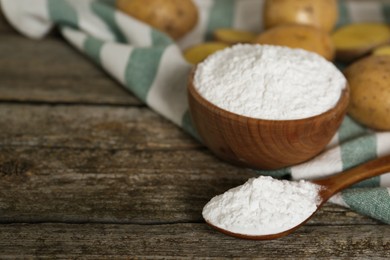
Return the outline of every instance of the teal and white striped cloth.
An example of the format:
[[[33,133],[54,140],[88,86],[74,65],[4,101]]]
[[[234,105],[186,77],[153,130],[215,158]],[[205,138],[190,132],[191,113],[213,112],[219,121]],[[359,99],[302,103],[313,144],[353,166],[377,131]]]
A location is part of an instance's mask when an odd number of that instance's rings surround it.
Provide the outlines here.
[[[231,27],[258,32],[262,30],[261,11],[264,0],[195,0],[200,12],[200,20],[195,29],[178,42],[174,42],[164,34],[114,9],[114,0],[0,0],[5,16],[16,29],[28,37],[39,39],[45,36],[52,27],[57,25],[65,38],[78,49],[89,57],[155,111],[195,136],[189,117],[186,90],[187,77],[192,66],[183,59],[181,50],[210,38],[211,32],[220,27]],[[375,132],[359,125],[347,117],[336,135],[323,153],[308,162],[285,169],[258,173],[280,177],[288,175],[295,179],[309,179],[334,174],[367,161],[390,153],[390,132]],[[363,182],[333,197],[331,201],[390,224],[390,173]],[[340,1],[340,25],[349,23],[370,21],[390,23],[390,3],[376,0]]]

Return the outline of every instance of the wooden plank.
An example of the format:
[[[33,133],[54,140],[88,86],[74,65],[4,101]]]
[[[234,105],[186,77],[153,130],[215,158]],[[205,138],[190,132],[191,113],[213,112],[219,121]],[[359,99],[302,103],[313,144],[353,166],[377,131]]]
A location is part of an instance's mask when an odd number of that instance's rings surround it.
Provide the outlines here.
[[[203,224],[192,224],[150,225],[92,225],[38,224],[34,225],[24,224],[0,225],[0,245],[2,258],[27,257],[68,258],[106,258],[110,257],[119,258],[137,257],[158,258],[208,257],[206,258],[239,257],[284,259],[293,257],[297,259],[308,258],[332,258],[385,259],[390,257],[390,226],[373,226],[365,225],[352,227],[348,226],[307,226],[302,228],[289,236],[274,241],[248,241],[229,237],[218,233]]]
[[[202,221],[201,210],[208,200],[214,196],[243,183],[250,177],[257,176],[254,172],[221,162],[205,150],[165,151],[141,151],[119,150],[33,148],[3,148],[0,154],[0,222],[6,223],[19,222],[67,222],[76,223],[93,222],[116,223],[136,223],[147,224],[154,223],[197,222]],[[376,224],[375,221],[347,210],[329,205],[323,210],[310,222],[325,225],[344,224]]]
[[[60,105],[54,106],[40,105],[0,104],[0,146],[28,146],[82,148],[87,149],[96,148],[141,150],[148,149],[188,149],[202,147],[186,134],[182,130],[147,108],[137,107],[84,106],[68,106]]]
[[[244,182],[250,177],[257,175],[251,171],[232,166],[218,160],[209,152],[179,129],[146,108],[128,107],[72,106],[43,106],[7,104],[0,104],[0,124],[2,129],[0,136],[0,222],[40,222],[44,221],[89,222],[159,223],[181,221],[202,221],[200,213],[204,204],[212,197]],[[377,223],[372,220],[338,208],[331,207],[313,221],[320,223]]]
[[[207,152],[203,151],[151,151],[60,149],[34,148],[26,149],[14,148],[2,148],[0,155],[0,222],[70,222],[74,223],[87,222],[134,223],[164,223],[180,221],[201,221],[201,208],[213,196],[239,184],[254,174],[244,169],[240,169],[220,162]]]
[[[109,77],[106,73],[99,69],[88,59],[84,57],[62,39],[54,37],[49,37],[39,41],[28,39],[22,36],[15,34],[2,34],[0,44],[0,101],[18,101],[23,102],[30,101],[35,102],[68,103],[108,104],[131,105],[140,105],[141,103],[129,92]]]

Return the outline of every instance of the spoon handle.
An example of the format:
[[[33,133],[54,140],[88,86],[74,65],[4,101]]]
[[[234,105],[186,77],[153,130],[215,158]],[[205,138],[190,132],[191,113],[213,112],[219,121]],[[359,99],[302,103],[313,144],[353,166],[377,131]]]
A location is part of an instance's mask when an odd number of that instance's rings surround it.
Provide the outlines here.
[[[324,186],[325,188],[322,192],[322,197],[327,199],[336,193],[354,184],[369,178],[377,176],[385,173],[390,171],[390,155],[386,156],[369,161],[356,167],[343,172],[339,174],[328,177],[322,179],[311,181],[314,183]]]

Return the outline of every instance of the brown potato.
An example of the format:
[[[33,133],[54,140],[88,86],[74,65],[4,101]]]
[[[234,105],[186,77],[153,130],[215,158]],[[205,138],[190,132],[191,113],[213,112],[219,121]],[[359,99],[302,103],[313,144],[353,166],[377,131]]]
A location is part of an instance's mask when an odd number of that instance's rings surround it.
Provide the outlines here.
[[[383,130],[390,130],[390,56],[370,56],[354,63],[347,68],[344,72],[350,86],[351,96],[348,112],[353,119],[371,128]]]
[[[208,42],[200,44],[191,47],[186,50],[185,49],[184,55],[185,59],[189,62],[193,64],[197,64],[201,62],[207,58],[210,55],[216,52],[217,51],[221,50],[230,46],[230,45],[224,43],[218,42]]]
[[[118,9],[125,13],[149,24],[152,26],[165,32],[174,39],[179,39],[192,29],[197,24],[198,18],[198,11],[192,0],[117,0],[116,3]]]
[[[233,29],[225,28],[227,29],[219,29],[213,32],[214,39],[217,41],[223,42],[224,43],[234,45],[232,44],[243,43],[249,43],[253,42],[256,38],[257,35],[251,32]]]
[[[362,56],[371,52],[375,48],[382,45],[390,42],[390,28],[388,25],[379,23],[361,23],[359,24],[352,24],[342,27],[335,31],[331,37],[335,47],[336,51],[336,58],[341,61],[348,62],[352,61]]]
[[[311,26],[299,25],[284,25],[270,29],[259,35],[257,39],[253,42],[261,44],[278,45],[285,46],[293,48],[301,48],[310,51],[314,52],[322,56],[328,60],[333,60],[334,56],[334,50],[332,42],[329,35],[324,31]]]
[[[277,26],[287,24],[302,24],[314,26],[324,30],[328,32],[332,31],[338,19],[338,7],[337,0],[266,0],[263,11],[263,21],[266,29]]]

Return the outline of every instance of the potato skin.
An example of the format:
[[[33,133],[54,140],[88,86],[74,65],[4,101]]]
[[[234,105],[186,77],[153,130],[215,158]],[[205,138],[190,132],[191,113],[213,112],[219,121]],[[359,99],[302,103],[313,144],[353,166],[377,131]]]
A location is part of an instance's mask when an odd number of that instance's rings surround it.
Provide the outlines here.
[[[275,27],[268,30],[259,35],[257,39],[253,42],[260,44],[279,45],[294,48],[301,48],[310,51],[314,52],[322,56],[328,60],[333,60],[334,56],[334,51],[333,44],[328,33],[324,31],[311,26],[301,25],[284,25]]]
[[[204,43],[198,44],[193,46],[189,48],[184,51],[184,56],[187,61],[192,64],[197,64],[201,62],[207,58],[207,57],[216,52],[225,48],[229,47],[230,45],[220,42],[206,42]]]
[[[232,45],[239,43],[251,43],[256,39],[257,35],[254,33],[247,31],[240,30],[228,28],[222,28],[215,30],[213,33],[214,40],[217,41]]]
[[[174,39],[178,39],[182,37],[192,29],[194,28],[198,20],[198,10],[192,0],[116,0],[116,4],[118,9],[127,14],[147,23],[156,28],[168,34]]]
[[[280,25],[287,24],[305,24],[320,28],[328,32],[332,31],[338,19],[338,7],[337,0],[266,0],[264,5],[263,14],[263,21],[266,29]]]
[[[350,86],[351,96],[348,111],[349,115],[357,121],[371,128],[381,130],[390,130],[390,56],[370,56],[354,63],[347,68],[344,72]]]
[[[390,44],[387,45],[385,45],[377,48],[375,49],[374,49],[372,54],[376,56],[389,55],[390,55]]]
[[[338,61],[347,62],[345,63],[351,62],[365,55],[369,54],[372,50],[385,44],[390,43],[390,26],[380,23],[356,23],[342,26],[334,32],[331,36],[331,38],[334,44],[336,52],[336,58]]]

